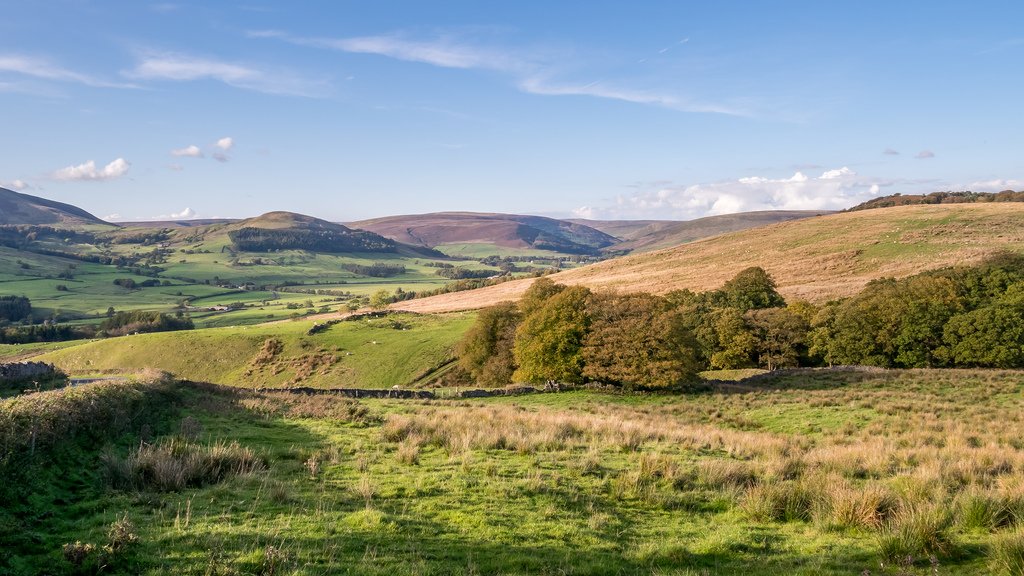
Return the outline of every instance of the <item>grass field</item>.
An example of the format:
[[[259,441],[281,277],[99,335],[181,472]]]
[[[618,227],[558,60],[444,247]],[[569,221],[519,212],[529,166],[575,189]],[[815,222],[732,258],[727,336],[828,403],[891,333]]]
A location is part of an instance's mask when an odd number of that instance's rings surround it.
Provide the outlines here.
[[[246,387],[298,385],[315,387],[378,388],[412,384],[432,370],[445,366],[452,359],[454,345],[473,320],[473,315],[457,313],[445,316],[391,315],[385,318],[340,322],[317,334],[307,334],[315,322],[300,320],[246,327],[230,327],[136,335],[86,342],[47,353],[33,359],[53,363],[69,373],[131,371],[149,368],[167,371],[181,378]],[[26,347],[10,347],[11,355]]]
[[[57,462],[71,464],[32,505],[38,519],[30,521],[37,546],[6,552],[8,564],[53,573],[70,571],[59,550],[66,543],[126,542],[124,518],[134,538],[111,564],[123,572],[153,574],[689,574],[1017,574],[1024,557],[1024,456],[1020,437],[1024,374],[1016,372],[953,371],[817,372],[792,375],[754,386],[736,384],[684,395],[628,395],[582,392],[464,401],[345,400],[333,397],[184,390],[182,406],[165,422],[151,424],[159,433],[144,455],[130,437],[121,437],[101,459],[98,450],[61,455]],[[171,489],[163,476],[140,476],[130,488],[116,486],[144,457],[173,464],[172,452],[160,450],[176,434],[180,453],[246,459],[245,473]]]
[[[716,289],[746,267],[761,266],[771,274],[785,298],[821,302],[854,294],[872,279],[889,276],[902,277],[941,267],[975,263],[1002,251],[1024,253],[1024,204],[976,204],[919,205],[843,213],[791,221],[714,237],[658,251],[626,256],[559,273],[551,277],[556,282],[599,289],[659,293],[680,289],[699,291]],[[448,294],[398,304],[402,309],[424,313],[480,308],[500,302],[516,300],[532,282],[531,278],[466,292]]]

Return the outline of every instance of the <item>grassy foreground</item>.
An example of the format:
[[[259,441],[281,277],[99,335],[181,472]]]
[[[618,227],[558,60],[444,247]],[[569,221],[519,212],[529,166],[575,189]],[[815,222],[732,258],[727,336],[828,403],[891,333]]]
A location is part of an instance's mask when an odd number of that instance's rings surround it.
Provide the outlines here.
[[[178,387],[175,409],[132,424],[101,453],[101,442],[54,454],[37,468],[39,478],[59,478],[26,503],[32,545],[6,546],[0,560],[14,573],[74,573],[71,560],[81,559],[80,573],[101,557],[111,572],[163,574],[1019,574],[1024,558],[1024,455],[1020,438],[1024,374],[1017,372],[906,371],[877,373],[825,372],[788,376],[750,388],[738,383],[687,395],[625,395],[579,392],[458,402],[354,401],[331,397]],[[140,449],[137,434],[149,434]]]

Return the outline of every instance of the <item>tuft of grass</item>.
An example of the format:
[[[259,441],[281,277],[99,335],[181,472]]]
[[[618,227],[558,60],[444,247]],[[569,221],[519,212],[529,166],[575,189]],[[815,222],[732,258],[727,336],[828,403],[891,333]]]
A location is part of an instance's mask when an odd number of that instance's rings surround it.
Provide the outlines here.
[[[180,491],[186,488],[218,483],[230,476],[249,474],[266,469],[266,462],[251,449],[234,441],[229,443],[221,442],[210,445],[201,445],[178,439],[173,439],[162,443],[149,445],[143,444],[124,459],[108,451],[101,456],[106,478],[111,486],[122,489],[129,489],[165,491]]]
[[[744,514],[753,521],[761,522],[774,521],[806,521],[811,519],[812,512],[821,497],[820,491],[805,481],[768,481],[748,487],[740,499],[739,507]]]
[[[957,548],[952,532],[953,517],[950,511],[942,506],[932,505],[920,505],[902,509],[890,520],[881,526],[878,533],[878,544],[881,557],[889,562],[912,564],[934,557],[941,558],[953,556]]]
[[[988,554],[989,564],[994,574],[1009,576],[1024,576],[1024,531],[1018,530],[1016,531],[998,536],[991,545]]]

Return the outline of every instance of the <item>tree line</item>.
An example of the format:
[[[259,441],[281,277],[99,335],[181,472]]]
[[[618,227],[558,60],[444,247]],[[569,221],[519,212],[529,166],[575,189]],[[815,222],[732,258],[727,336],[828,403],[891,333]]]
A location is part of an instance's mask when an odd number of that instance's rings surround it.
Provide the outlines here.
[[[776,289],[775,281],[759,266],[743,270],[717,290],[698,293],[681,289],[664,295],[598,293],[581,286],[563,286],[543,277],[536,280],[518,303],[504,303],[482,310],[456,349],[462,367],[483,386],[500,386],[515,382],[597,382],[630,388],[666,388],[693,382],[698,372],[706,369],[776,368],[849,364],[889,367],[1024,367],[1024,257],[1002,256],[977,266],[948,268],[899,279],[886,278],[871,282],[855,296],[818,305],[803,301],[786,302]]]

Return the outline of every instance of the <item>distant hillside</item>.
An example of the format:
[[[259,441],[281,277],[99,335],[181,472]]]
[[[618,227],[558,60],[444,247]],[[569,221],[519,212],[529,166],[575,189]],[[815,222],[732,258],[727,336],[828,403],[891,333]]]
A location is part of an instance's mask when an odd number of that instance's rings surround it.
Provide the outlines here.
[[[847,209],[847,211],[853,211],[909,205],[930,204],[954,204],[1000,202],[1024,202],[1024,191],[1018,192],[1011,190],[1005,190],[997,193],[963,191],[959,192],[936,192],[918,195],[907,195],[897,194],[873,199]]]
[[[447,244],[470,243],[484,243],[507,248],[526,248],[574,254],[593,254],[618,242],[615,237],[585,225],[538,216],[475,213],[463,212],[449,212],[428,214],[386,217],[350,223],[353,227],[371,231],[396,241],[433,248]]]
[[[976,262],[1005,251],[1024,253],[1024,203],[979,203],[905,206],[879,211],[856,211],[790,221],[713,237],[668,249],[622,257],[550,276],[554,281],[625,291],[667,292],[676,289],[713,290],[747,266],[762,266],[775,278],[783,296],[820,302],[853,294],[871,280],[880,277],[903,277],[931,269]],[[473,309],[518,298],[533,280],[523,280],[472,291],[454,293],[400,303],[400,309],[427,312]]]
[[[620,233],[615,235],[624,241],[605,250],[613,252],[642,252],[671,247],[718,235],[776,223],[833,213],[830,211],[758,211],[743,213],[711,216],[688,221],[637,221],[649,223],[645,226],[630,228],[623,222],[592,222],[585,220],[572,220],[577,223],[586,224],[609,233],[614,230]]]
[[[289,212],[271,212],[263,215],[230,224],[225,229],[229,238],[236,249],[249,252],[266,252],[276,250],[304,250],[329,253],[358,253],[362,252],[397,253],[404,250],[424,255],[441,255],[423,246],[410,246],[368,231],[351,229],[345,226],[308,216]]]
[[[48,225],[53,226],[112,225],[77,207],[67,204],[12,191],[4,188],[0,188],[0,225]]]

